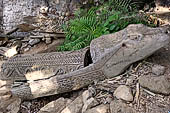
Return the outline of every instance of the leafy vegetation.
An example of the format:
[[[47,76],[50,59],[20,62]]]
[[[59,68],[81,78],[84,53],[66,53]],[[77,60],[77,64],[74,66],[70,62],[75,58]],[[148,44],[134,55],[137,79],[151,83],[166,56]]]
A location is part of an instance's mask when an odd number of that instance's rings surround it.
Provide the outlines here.
[[[60,51],[64,51],[77,50],[85,47],[89,45],[92,40],[106,34],[113,33],[123,29],[128,25],[131,24],[138,24],[140,23],[147,24],[147,20],[145,17],[141,17],[136,11],[135,3],[134,3],[130,0],[107,0],[107,3],[105,0],[101,0],[99,3],[103,5],[95,6],[91,7],[89,10],[81,9],[79,11],[75,12],[75,17],[74,19],[69,21],[67,24],[63,25],[63,28],[66,33],[66,38],[64,44],[58,48]]]

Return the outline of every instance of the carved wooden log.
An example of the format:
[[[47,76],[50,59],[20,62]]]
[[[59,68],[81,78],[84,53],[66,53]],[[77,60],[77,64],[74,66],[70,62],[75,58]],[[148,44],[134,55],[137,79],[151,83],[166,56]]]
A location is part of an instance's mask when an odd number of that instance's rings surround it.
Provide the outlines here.
[[[165,33],[163,29],[156,28],[151,28],[145,27],[140,25],[135,25],[138,30],[142,28],[142,26],[144,27],[144,32],[139,32],[135,34],[131,31],[132,32],[127,32],[128,27],[126,30],[124,30],[120,32],[124,34],[122,40],[120,40],[113,46],[104,50],[104,53],[92,64],[86,67],[66,74],[57,76],[53,76],[43,79],[36,80],[32,81],[22,82],[15,82],[12,88],[12,94],[20,97],[24,99],[32,99],[44,96],[52,95],[71,91],[79,89],[88,85],[97,80],[101,80],[119,75],[121,73],[131,64],[142,59],[147,57],[156,51],[164,46],[169,43],[169,36]],[[126,33],[131,33],[128,35],[124,33]],[[100,40],[100,38],[99,38],[95,40]],[[156,30],[158,32],[153,32]],[[133,26],[128,26],[131,27],[135,27]],[[117,69],[120,68],[122,69]]]
[[[112,46],[101,48],[104,49],[103,53],[98,56],[95,54],[100,52],[92,51],[93,58],[95,55],[97,58],[94,63],[88,66],[72,72],[61,75],[57,75],[57,73],[50,74],[50,76],[46,76],[48,74],[48,70],[43,72],[46,77],[41,77],[33,79],[27,79],[27,81],[22,81],[23,75],[18,75],[18,80],[13,71],[18,72],[17,68],[14,71],[11,67],[16,63],[15,67],[19,66],[23,69],[30,66],[27,64],[34,63],[40,57],[41,65],[48,64],[45,61],[52,57],[43,57],[39,56],[38,58],[33,60],[33,62],[30,59],[29,63],[25,60],[20,60],[18,61],[12,60],[12,62],[8,61],[6,65],[7,69],[5,67],[7,73],[2,77],[7,78],[9,78],[20,81],[15,81],[13,85],[11,90],[13,95],[19,96],[23,99],[32,99],[45,96],[57,94],[71,91],[79,89],[88,85],[97,80],[102,80],[106,78],[110,78],[116,76],[120,74],[131,64],[142,59],[147,57],[164,46],[169,43],[170,39],[163,29],[159,28],[149,28],[142,25],[132,25],[121,31],[119,35],[123,38],[119,40]],[[41,70],[39,74],[33,72],[28,76],[32,77],[41,75]],[[8,72],[12,72],[14,77],[10,76],[8,77]],[[5,66],[5,62],[2,66],[2,70]],[[107,36],[111,36],[106,34],[105,38],[109,38]],[[102,40],[102,37],[95,40]],[[65,59],[65,61],[70,61],[69,56],[69,60]],[[115,38],[113,33],[112,38]],[[96,48],[95,50],[101,51]],[[62,58],[68,58],[66,57],[59,57]],[[8,71],[8,67],[11,71]],[[73,53],[68,53],[71,55]],[[55,62],[55,59],[52,60]],[[98,41],[95,42],[98,43]],[[33,66],[33,64],[30,65]],[[61,65],[63,65],[59,63]]]
[[[44,53],[40,54],[22,55],[18,55],[11,58],[1,65],[1,72],[0,79],[5,80],[29,80],[41,79],[55,75],[63,74],[76,70],[80,69],[87,65],[88,57],[90,57],[89,47],[88,47],[81,50],[72,52],[60,52]]]

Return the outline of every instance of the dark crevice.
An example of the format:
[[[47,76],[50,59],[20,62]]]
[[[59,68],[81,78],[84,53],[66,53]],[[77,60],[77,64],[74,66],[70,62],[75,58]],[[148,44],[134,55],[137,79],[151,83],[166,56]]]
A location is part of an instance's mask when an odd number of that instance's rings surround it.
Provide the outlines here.
[[[90,52],[90,50],[88,50],[85,55],[84,62],[84,67],[88,66],[88,65],[93,63]]]

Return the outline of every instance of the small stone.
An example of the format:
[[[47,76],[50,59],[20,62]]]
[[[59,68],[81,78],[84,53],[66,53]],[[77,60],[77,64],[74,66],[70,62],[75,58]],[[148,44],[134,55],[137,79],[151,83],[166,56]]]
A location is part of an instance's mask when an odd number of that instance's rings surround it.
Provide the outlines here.
[[[133,97],[131,89],[125,85],[122,85],[120,86],[115,90],[114,95],[114,97],[115,95],[117,99],[121,99],[126,101],[130,101],[128,102],[133,101]]]
[[[45,41],[47,39],[44,37],[43,36],[42,41]]]
[[[18,54],[17,47],[18,46],[13,46],[15,47],[12,47],[4,53],[5,56],[10,58],[11,57],[17,54]]]
[[[58,11],[59,16],[62,16],[62,12],[60,11]]]
[[[20,109],[21,99],[19,98],[15,98],[8,106],[7,108],[6,108],[8,112],[6,113],[18,113],[19,109]]]
[[[143,76],[139,77],[139,82],[142,87],[147,89],[155,93],[161,94],[168,95],[170,94],[170,82],[166,76],[157,76],[149,75],[147,76]]]
[[[126,85],[132,85],[134,81],[134,79],[130,78],[129,77],[126,81]]]
[[[110,112],[113,113],[136,113],[136,110],[135,112],[134,108],[127,106],[126,104],[119,100],[115,100],[111,102],[110,107]]]
[[[21,50],[24,48],[26,48],[28,45],[28,43],[22,43]]]
[[[40,41],[40,39],[32,39],[29,41],[29,45],[33,46],[34,45],[39,43]]]
[[[83,102],[82,95],[78,97],[71,103],[63,110],[62,111],[61,113],[80,113],[83,106]]]
[[[106,102],[110,104],[111,102],[112,100],[113,102],[113,98],[110,96],[109,95],[106,99]]]
[[[24,52],[29,51],[31,49],[27,47],[27,48],[24,49]]]
[[[10,88],[6,86],[4,86],[0,88],[0,96],[3,96],[7,94],[10,94]]]
[[[2,108],[3,111],[9,111],[5,113],[18,113],[19,109],[20,109],[21,99],[20,98],[12,97],[10,99],[2,100],[0,102],[0,110]]]
[[[109,105],[102,105],[104,104],[100,105],[91,109],[90,109],[83,113],[109,113]]]
[[[8,85],[12,83],[12,81],[10,81],[0,80],[0,87],[2,87],[6,85]]]
[[[50,38],[46,38],[45,43],[47,44],[51,44],[52,43],[52,39]]]
[[[0,46],[2,46],[4,44],[3,41],[0,41]]]
[[[65,12],[62,12],[62,16],[66,15],[65,14]]]
[[[60,15],[59,20],[63,20],[64,18],[65,17],[61,16]]]
[[[67,11],[65,15],[68,16],[71,14],[68,12]]]
[[[165,67],[160,65],[154,65],[152,68],[152,73],[155,75],[160,76],[158,75],[163,75],[165,72]]]
[[[30,109],[32,104],[31,103],[30,101],[25,101],[21,104],[23,105],[27,108]]]

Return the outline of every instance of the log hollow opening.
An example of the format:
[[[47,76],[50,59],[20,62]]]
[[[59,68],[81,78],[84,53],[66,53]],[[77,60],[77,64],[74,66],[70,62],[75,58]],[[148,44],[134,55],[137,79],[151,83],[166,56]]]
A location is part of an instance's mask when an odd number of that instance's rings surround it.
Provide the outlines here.
[[[92,58],[90,53],[90,49],[89,51],[88,49],[85,55],[84,62],[84,67],[88,66],[93,63]]]

